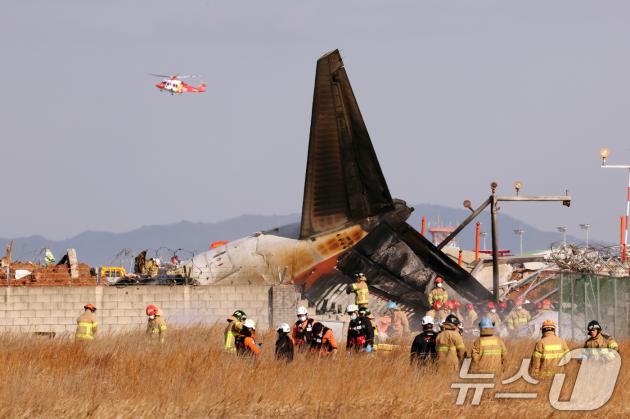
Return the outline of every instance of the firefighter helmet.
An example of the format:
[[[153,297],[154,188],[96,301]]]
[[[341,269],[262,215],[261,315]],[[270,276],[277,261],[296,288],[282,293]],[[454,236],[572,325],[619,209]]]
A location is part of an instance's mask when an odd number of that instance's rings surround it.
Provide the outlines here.
[[[429,316],[424,316],[421,321],[422,326],[428,325],[432,325],[434,324],[434,320],[433,317]]]
[[[446,309],[448,310],[452,310],[454,307],[454,302],[451,300],[447,300],[445,304]]]
[[[484,317],[480,320],[479,324],[479,328],[482,329],[492,329],[494,328],[494,324],[491,320],[486,317]]]
[[[358,312],[359,309],[357,305],[353,304],[351,304],[347,306],[346,312],[349,313]]]
[[[549,299],[545,298],[542,302],[542,308],[547,309],[551,307],[551,301]]]
[[[297,308],[297,314],[298,316],[303,315],[307,315],[308,313],[306,307],[302,306],[301,306]]]
[[[466,303],[466,308],[467,310],[471,310],[475,308],[474,307],[472,303],[468,303],[467,305]]]
[[[158,309],[155,305],[151,304],[152,305],[147,306],[145,311],[147,316],[155,316],[157,313]]]
[[[550,319],[548,319],[543,321],[541,328],[543,331],[546,330],[554,330],[556,329],[556,325],[554,321]]]
[[[499,307],[500,308],[504,310],[505,308],[506,310],[508,306],[506,302],[504,301],[500,301],[498,305]]]
[[[435,282],[436,284],[441,283],[443,282],[443,278],[439,277],[438,276],[435,280]]]
[[[490,310],[495,309],[495,305],[494,302],[490,301],[487,304],[487,308]]]
[[[241,310],[236,310],[233,314],[232,316],[236,318],[237,320],[241,321],[245,321],[247,318],[247,316],[245,312]]]
[[[601,331],[602,329],[601,325],[600,324],[597,320],[593,320],[589,322],[587,328],[589,332],[594,330],[598,330]]]
[[[243,326],[249,329],[254,330],[256,329],[256,324],[253,320],[249,319],[248,319],[244,321]]]
[[[398,308],[396,302],[390,300],[387,304],[386,307],[388,309],[394,309],[394,310]]]
[[[91,310],[89,311],[94,312],[96,311],[96,307],[93,304],[89,303],[84,306],[85,311],[86,310]]]
[[[281,323],[278,327],[278,329],[277,330],[282,332],[285,333],[289,333],[291,329],[290,330],[290,326],[286,323]]]
[[[363,273],[362,272],[358,272],[354,274],[355,279],[359,281],[364,280],[362,281],[367,281],[367,279]]]
[[[459,309],[461,306],[461,302],[458,300],[454,300],[453,303],[454,308]]]
[[[444,323],[449,323],[454,325],[458,325],[460,322],[458,318],[453,314],[449,314],[444,321]]]

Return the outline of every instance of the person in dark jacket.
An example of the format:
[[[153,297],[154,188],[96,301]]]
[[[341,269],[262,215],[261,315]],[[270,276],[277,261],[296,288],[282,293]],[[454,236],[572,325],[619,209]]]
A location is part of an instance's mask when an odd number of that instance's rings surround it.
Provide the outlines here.
[[[359,307],[353,303],[347,306],[347,312],[351,317],[348,330],[346,349],[370,353],[373,349],[374,339],[374,330],[370,321],[367,317],[359,316]]]
[[[291,328],[287,323],[283,323],[278,326],[277,332],[277,337],[275,347],[275,356],[276,360],[283,360],[287,362],[293,361],[294,353],[294,343],[292,337],[290,336]]]
[[[423,330],[420,334],[416,336],[412,344],[411,351],[411,363],[419,363],[434,362],[437,356],[436,349],[436,341],[437,333],[433,330],[434,326],[434,322],[433,318],[429,316],[422,317],[422,326]]]

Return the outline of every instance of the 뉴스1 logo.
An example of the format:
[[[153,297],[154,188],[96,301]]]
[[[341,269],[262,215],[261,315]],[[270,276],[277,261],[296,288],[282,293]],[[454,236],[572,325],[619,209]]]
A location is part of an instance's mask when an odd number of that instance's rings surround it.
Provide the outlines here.
[[[613,393],[621,366],[621,358],[616,351],[608,349],[599,349],[584,348],[572,350],[564,356],[558,366],[566,365],[571,359],[580,359],[580,365],[569,401],[560,401],[559,397],[567,374],[555,372],[548,396],[549,402],[554,409],[572,411],[588,411],[595,410],[601,407],[609,400]],[[461,383],[452,383],[450,388],[459,390],[455,401],[456,405],[464,405],[469,391],[474,389],[470,405],[479,405],[484,391],[494,389],[496,383],[488,382],[465,382]],[[519,371],[513,376],[500,382],[504,385],[512,384],[521,378],[531,385],[536,385],[540,382],[529,375],[529,369],[530,359],[523,359]],[[495,378],[494,373],[474,374],[468,373],[471,362],[471,358],[465,358],[459,373],[460,379],[467,380],[481,379],[486,380]],[[493,399],[536,399],[539,394],[535,392],[527,393],[494,392]]]

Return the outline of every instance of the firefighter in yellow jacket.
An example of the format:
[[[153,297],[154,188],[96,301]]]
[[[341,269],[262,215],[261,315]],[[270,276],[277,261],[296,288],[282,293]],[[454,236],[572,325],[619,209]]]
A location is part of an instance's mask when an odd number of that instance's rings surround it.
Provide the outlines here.
[[[513,331],[517,330],[528,323],[531,319],[531,315],[527,310],[522,307],[522,301],[519,297],[515,301],[515,307],[510,313],[505,320],[508,330]]]
[[[369,291],[367,283],[367,279],[363,273],[359,272],[354,275],[356,280],[356,282],[348,286],[346,291],[348,294],[355,293],[355,304],[360,308],[367,308],[369,299]]]
[[[84,312],[78,317],[77,322],[77,328],[75,334],[75,340],[80,341],[84,341],[93,340],[95,335],[97,331],[98,325],[97,320],[95,314],[96,308],[93,304],[89,303],[84,306]]]
[[[429,292],[428,297],[428,302],[429,306],[434,306],[435,301],[439,301],[444,305],[448,299],[448,295],[447,291],[443,287],[443,280],[440,276],[435,279],[435,287]]]
[[[165,321],[163,318],[161,310],[154,305],[149,305],[146,309],[146,313],[148,317],[147,329],[146,333],[149,338],[159,341],[160,343],[164,343],[166,336],[167,326]]]
[[[507,350],[505,344],[500,337],[494,335],[494,326],[491,320],[485,317],[479,321],[480,337],[475,340],[472,347],[472,354],[471,373],[492,373],[500,375],[506,362],[506,354]]]
[[[597,320],[591,320],[587,327],[589,338],[584,345],[585,348],[600,349],[600,350],[597,356],[604,360],[610,360],[614,358],[614,351],[618,351],[618,345],[613,337],[603,334],[601,326]]]
[[[229,352],[236,352],[235,341],[236,337],[239,336],[243,326],[243,322],[247,319],[246,313],[241,310],[236,310],[231,316],[226,319],[228,323],[224,332],[224,349]]]
[[[542,337],[536,344],[531,358],[530,369],[530,374],[534,377],[547,377],[552,376],[559,371],[558,365],[563,357],[570,351],[564,339],[556,335],[556,325],[554,321],[549,319],[544,321],[541,328],[542,333]]]
[[[461,335],[458,330],[459,320],[455,315],[449,314],[444,321],[442,325],[442,331],[437,335],[436,340],[437,364],[439,370],[443,372],[450,371],[458,371],[461,361],[465,358],[466,352],[464,343]]]

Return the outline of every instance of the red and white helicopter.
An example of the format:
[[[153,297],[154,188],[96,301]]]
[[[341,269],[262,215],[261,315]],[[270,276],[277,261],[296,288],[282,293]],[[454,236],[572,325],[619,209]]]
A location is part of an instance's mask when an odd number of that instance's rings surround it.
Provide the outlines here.
[[[163,78],[163,80],[155,85],[160,91],[166,91],[171,93],[172,95],[176,93],[180,94],[185,92],[194,93],[201,93],[205,92],[206,84],[202,83],[195,87],[188,84],[182,81],[182,79],[193,78],[199,76],[191,75],[189,76],[185,75],[181,75],[177,74],[173,76],[164,75],[149,73],[151,76]]]

